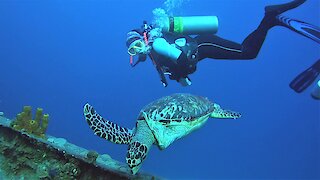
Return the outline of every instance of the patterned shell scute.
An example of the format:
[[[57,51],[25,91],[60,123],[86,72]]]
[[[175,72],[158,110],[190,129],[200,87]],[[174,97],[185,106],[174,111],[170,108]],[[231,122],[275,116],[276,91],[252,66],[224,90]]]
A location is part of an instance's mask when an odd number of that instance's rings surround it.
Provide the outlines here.
[[[138,119],[143,119],[147,118],[156,121],[160,121],[164,123],[169,123],[172,121],[180,122],[183,121],[192,121],[198,118],[206,115],[213,112],[214,108],[213,103],[206,98],[205,97],[197,96],[189,94],[176,94],[164,97],[157,100],[149,104],[142,109],[139,115]]]

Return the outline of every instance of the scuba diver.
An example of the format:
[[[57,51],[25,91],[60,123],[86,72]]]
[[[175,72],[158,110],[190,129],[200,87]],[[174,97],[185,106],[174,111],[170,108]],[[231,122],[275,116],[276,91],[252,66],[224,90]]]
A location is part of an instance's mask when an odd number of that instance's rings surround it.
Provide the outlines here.
[[[183,86],[191,85],[191,81],[188,75],[192,74],[196,71],[197,63],[206,58],[221,60],[231,60],[235,59],[244,60],[248,60],[256,58],[260,50],[268,32],[272,27],[280,25],[291,29],[307,37],[320,42],[319,37],[319,29],[312,25],[300,21],[287,18],[280,14],[299,6],[307,0],[294,0],[288,3],[277,5],[266,6],[264,17],[256,30],[249,34],[241,44],[230,41],[214,35],[217,30],[218,24],[217,17],[213,16],[175,17],[167,17],[167,20],[162,24],[149,25],[144,21],[143,26],[139,29],[132,30],[127,35],[127,39],[126,43],[130,57],[130,63],[133,67],[140,62],[144,62],[148,56],[152,61],[158,72],[162,83],[165,88],[168,84],[165,75],[169,75],[170,80],[175,80]],[[134,56],[138,55],[138,60],[134,63]]]

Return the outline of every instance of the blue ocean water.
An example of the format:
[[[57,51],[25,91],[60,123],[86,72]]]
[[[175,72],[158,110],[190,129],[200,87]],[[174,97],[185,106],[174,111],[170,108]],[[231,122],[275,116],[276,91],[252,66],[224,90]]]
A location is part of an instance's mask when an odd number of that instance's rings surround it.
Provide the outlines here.
[[[167,149],[160,151],[154,146],[144,163],[141,170],[170,179],[205,179],[238,178],[313,179],[320,178],[320,103],[310,97],[311,87],[301,94],[297,94],[289,88],[288,84],[293,78],[320,57],[320,49],[318,44],[283,27],[276,27],[270,30],[259,55],[255,60],[241,61],[220,61],[208,59],[199,63],[197,72],[190,76],[193,82],[192,87],[183,87],[171,80],[167,89],[161,86],[158,75],[150,60],[132,69],[129,63],[129,58],[125,44],[127,31],[140,26],[143,20],[151,21],[153,8],[163,7],[164,1],[87,0],[71,1],[24,1],[0,0],[0,109],[9,118],[14,118],[24,105],[44,108],[44,112],[50,114],[48,133],[54,136],[63,137],[74,144],[103,153],[108,153],[115,159],[125,163],[126,145],[117,145],[95,136],[85,121],[83,115],[83,105],[88,101],[100,114],[118,124],[129,128],[135,126],[135,119],[143,106],[157,98],[179,92],[185,92],[205,96],[219,104],[224,108],[242,112],[243,118],[236,120],[228,120],[210,119],[203,128],[176,142]],[[231,0],[190,0],[172,11],[177,15],[215,15],[219,17],[219,36],[241,43],[245,37],[257,27],[263,16],[265,5],[289,2],[284,0],[262,0],[258,1],[246,0],[237,1]],[[309,0],[298,8],[285,13],[285,15],[320,26],[320,0]]]

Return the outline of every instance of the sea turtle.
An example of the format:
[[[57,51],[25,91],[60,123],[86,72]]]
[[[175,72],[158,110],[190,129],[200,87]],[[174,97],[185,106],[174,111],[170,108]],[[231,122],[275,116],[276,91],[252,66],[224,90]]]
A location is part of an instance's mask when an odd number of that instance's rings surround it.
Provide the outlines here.
[[[161,150],[166,148],[176,140],[181,138],[189,134],[195,130],[203,126],[209,117],[214,118],[223,118],[234,119],[242,117],[240,113],[221,109],[218,104],[213,103],[204,97],[187,94],[175,94],[163,97],[145,106],[140,112],[138,116],[135,128],[131,130],[120,126],[110,121],[105,119],[96,112],[92,106],[87,103],[84,107],[84,115],[87,122],[96,135],[118,144],[129,144],[128,151],[126,157],[126,161],[133,174],[136,174],[140,168],[150,149],[153,144],[157,145]]]

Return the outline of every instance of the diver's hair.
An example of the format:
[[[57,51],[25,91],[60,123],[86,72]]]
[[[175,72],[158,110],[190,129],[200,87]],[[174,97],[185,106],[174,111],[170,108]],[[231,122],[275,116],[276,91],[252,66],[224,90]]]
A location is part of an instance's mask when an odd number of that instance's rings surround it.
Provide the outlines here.
[[[142,39],[143,39],[143,37],[138,30],[133,30],[127,33],[126,46],[129,47],[131,43],[137,40]]]

